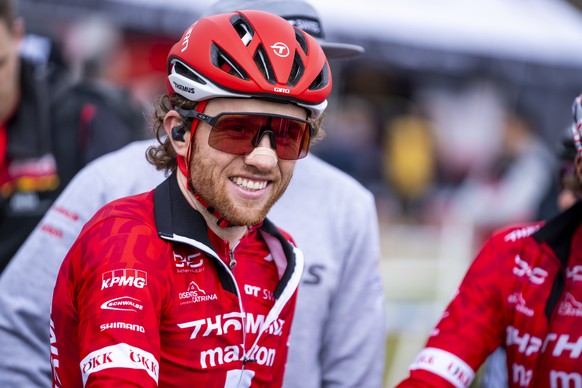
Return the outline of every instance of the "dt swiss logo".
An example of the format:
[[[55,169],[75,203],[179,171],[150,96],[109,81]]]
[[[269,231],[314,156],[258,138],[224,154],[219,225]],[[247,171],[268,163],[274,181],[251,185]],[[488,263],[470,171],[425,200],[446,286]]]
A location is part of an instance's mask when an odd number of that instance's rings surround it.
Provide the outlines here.
[[[274,44],[270,46],[270,47],[277,56],[284,58],[288,56],[290,52],[290,51],[287,45],[281,42],[278,42]]]
[[[125,268],[127,269],[121,269],[105,272],[102,275],[102,286],[101,290],[115,286],[130,286],[138,288],[143,288],[147,283],[147,272],[139,270]]]

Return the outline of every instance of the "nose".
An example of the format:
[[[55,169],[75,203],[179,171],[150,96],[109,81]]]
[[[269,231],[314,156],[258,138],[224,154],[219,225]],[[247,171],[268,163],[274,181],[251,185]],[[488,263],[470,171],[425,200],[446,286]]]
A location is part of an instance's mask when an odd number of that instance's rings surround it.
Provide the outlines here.
[[[252,165],[259,169],[259,170],[268,171],[272,169],[277,165],[278,159],[276,152],[271,146],[271,140],[269,136],[263,136],[257,145],[250,154],[245,156],[245,164]]]

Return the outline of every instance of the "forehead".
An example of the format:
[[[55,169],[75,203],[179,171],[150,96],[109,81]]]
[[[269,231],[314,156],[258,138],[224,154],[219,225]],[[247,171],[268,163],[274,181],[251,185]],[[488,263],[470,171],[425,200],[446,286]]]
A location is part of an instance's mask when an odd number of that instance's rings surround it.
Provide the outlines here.
[[[205,113],[209,115],[216,115],[223,112],[251,112],[276,114],[290,116],[305,119],[307,115],[307,113],[305,109],[293,104],[268,101],[255,98],[217,98],[209,101],[208,105],[206,106]]]

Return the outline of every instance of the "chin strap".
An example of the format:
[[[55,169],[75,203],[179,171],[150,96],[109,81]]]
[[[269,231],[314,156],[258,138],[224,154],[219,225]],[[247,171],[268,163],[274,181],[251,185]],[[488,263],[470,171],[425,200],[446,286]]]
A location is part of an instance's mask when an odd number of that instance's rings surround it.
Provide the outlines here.
[[[216,223],[218,227],[225,228],[230,227],[234,225],[224,219],[222,215],[216,211],[214,207],[208,205],[208,203],[196,192],[192,188],[192,184],[189,178],[187,186],[189,190],[194,196],[204,207],[207,211],[217,218],[217,222]]]
[[[190,158],[194,140],[194,133],[199,120],[199,119],[194,118],[192,122],[190,140],[186,156],[183,158],[177,155],[177,164],[180,171],[186,178],[187,184],[187,188],[194,196],[206,209],[210,213],[217,218],[217,226],[224,228],[234,226],[227,221],[226,221],[223,216],[216,211],[214,207],[208,205],[208,204],[194,189],[191,179],[190,172],[187,166],[190,166]],[[201,101],[197,104],[195,109],[198,113],[202,113],[208,103],[208,99],[204,101]]]

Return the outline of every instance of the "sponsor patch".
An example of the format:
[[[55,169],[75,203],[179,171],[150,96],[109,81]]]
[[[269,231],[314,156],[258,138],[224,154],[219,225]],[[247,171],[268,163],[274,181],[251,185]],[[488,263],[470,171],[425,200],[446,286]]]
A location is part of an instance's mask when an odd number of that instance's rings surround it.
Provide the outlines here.
[[[102,285],[101,290],[108,288],[122,286],[127,286],[139,288],[144,288],[147,284],[147,272],[139,270],[126,268],[106,272],[102,274]]]
[[[143,306],[142,302],[138,299],[127,296],[115,298],[103,303],[100,308],[106,310],[131,311],[135,311],[135,312],[143,310]]]

